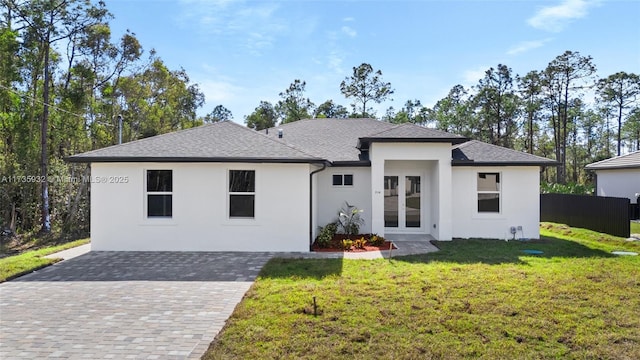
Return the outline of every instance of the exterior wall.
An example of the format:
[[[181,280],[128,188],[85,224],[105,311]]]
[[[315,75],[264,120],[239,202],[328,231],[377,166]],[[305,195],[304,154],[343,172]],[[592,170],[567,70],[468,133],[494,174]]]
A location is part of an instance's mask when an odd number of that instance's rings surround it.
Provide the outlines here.
[[[174,163],[92,163],[92,178],[127,177],[126,183],[92,183],[91,188],[91,231],[92,249],[102,251],[309,251],[309,178],[310,166],[306,164]],[[173,169],[172,219],[147,219],[145,211],[145,173],[147,169]],[[228,219],[228,173],[229,169],[256,170],[255,219]]]
[[[438,240],[452,240],[452,215],[451,198],[452,194],[451,181],[451,144],[447,143],[373,143],[370,148],[372,195],[372,233],[385,234],[384,221],[384,179],[386,162],[399,160],[404,161],[418,160],[431,162],[431,207],[430,215],[432,224],[430,229],[425,232],[430,233]]]
[[[597,180],[597,196],[603,196],[629,198],[632,204],[637,204],[637,198],[636,194],[640,192],[640,168],[636,169],[596,170]]]
[[[457,238],[479,238],[510,239],[514,237],[510,232],[510,226],[522,226],[522,232],[517,231],[516,238],[539,238],[540,199],[539,194],[539,167],[513,167],[453,167],[453,204],[454,208],[453,227],[453,236]],[[500,214],[477,213],[477,176],[478,172],[496,172],[501,174]]]
[[[314,228],[314,236],[316,235],[318,226],[323,226],[336,220],[338,211],[344,206],[345,201],[363,210],[361,216],[365,221],[360,231],[362,233],[371,233],[371,169],[368,167],[327,167],[325,170],[318,173],[314,177],[314,187],[317,186],[316,213],[315,217],[316,221]],[[332,178],[334,174],[353,174],[353,186],[333,186]]]

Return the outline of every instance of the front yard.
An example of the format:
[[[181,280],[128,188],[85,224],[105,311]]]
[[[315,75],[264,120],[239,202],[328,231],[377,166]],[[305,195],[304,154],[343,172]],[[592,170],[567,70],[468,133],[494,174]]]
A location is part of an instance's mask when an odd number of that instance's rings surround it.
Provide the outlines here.
[[[369,359],[458,358],[640,358],[640,256],[616,256],[609,254],[613,249],[640,252],[640,243],[626,242],[622,239],[554,224],[543,224],[543,240],[533,242],[470,240],[436,243],[441,252],[421,256],[371,261],[332,259],[314,260],[274,259],[266,265],[257,281],[237,308],[203,359],[251,358],[322,359],[355,358]],[[544,251],[542,255],[526,255],[524,249]],[[318,304],[319,315],[313,316],[313,296]]]
[[[55,263],[62,259],[53,259],[45,258],[45,256],[61,251],[89,243],[90,239],[82,239],[54,246],[44,247],[37,250],[29,250],[17,255],[0,258],[0,283],[34,271]]]

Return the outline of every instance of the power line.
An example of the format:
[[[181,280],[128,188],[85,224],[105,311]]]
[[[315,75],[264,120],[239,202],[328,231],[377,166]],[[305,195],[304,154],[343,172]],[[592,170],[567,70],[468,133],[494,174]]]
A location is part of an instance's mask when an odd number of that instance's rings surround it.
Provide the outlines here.
[[[49,104],[45,103],[45,102],[34,97],[26,94],[22,94],[13,89],[0,84],[0,88],[1,88],[8,91],[13,93],[18,96],[24,98],[34,101],[44,106],[44,105],[48,105],[49,108],[52,108],[58,111],[66,113],[70,115],[75,116],[82,119],[85,119],[83,115],[77,114],[67,110],[61,108],[49,103]]]

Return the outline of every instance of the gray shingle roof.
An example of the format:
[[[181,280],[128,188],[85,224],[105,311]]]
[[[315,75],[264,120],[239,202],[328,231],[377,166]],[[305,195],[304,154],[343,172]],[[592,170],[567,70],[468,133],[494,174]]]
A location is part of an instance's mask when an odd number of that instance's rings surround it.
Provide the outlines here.
[[[464,137],[412,124],[403,124],[399,125],[366,118],[353,118],[348,119],[309,119],[293,122],[269,129],[269,136],[314,155],[335,162],[353,162],[362,161],[360,148],[361,142],[382,141],[386,140],[393,141],[450,141],[454,142],[465,141]],[[278,139],[278,128],[283,131],[283,139]]]
[[[269,137],[290,145],[298,149],[303,149],[310,154],[332,161],[359,161],[360,151],[356,146],[359,138],[393,128],[393,124],[370,119],[307,119],[285,124],[269,129]],[[278,138],[278,128],[283,130],[283,139]]]
[[[230,162],[237,161],[292,162],[312,162],[321,160],[303,151],[295,149],[281,142],[275,141],[267,136],[248,128],[230,121],[201,126],[156,136],[87,152],[69,157],[67,161],[76,162],[138,161],[221,161]]]
[[[464,165],[481,166],[498,165],[530,165],[549,166],[558,165],[555,161],[542,157],[498,146],[474,140],[471,140],[455,146],[452,151],[453,165]]]
[[[71,156],[67,160],[73,162],[140,162],[144,161],[165,162],[319,162],[328,160],[336,164],[368,164],[368,154],[365,150],[371,142],[385,141],[400,142],[447,142],[455,145],[452,149],[453,165],[556,165],[554,161],[544,158],[476,141],[469,141],[461,136],[412,124],[397,125],[372,119],[306,119],[283,125],[264,131],[255,131],[230,121],[212,124],[147,138]],[[283,138],[278,138],[278,129],[283,130]]]
[[[607,159],[587,165],[585,168],[593,170],[618,169],[635,168],[640,168],[640,151],[635,151],[635,152],[628,154]]]
[[[450,133],[438,130],[415,125],[415,124],[404,123],[404,124],[397,125],[390,129],[387,129],[377,133],[366,136],[366,138],[373,139],[395,139],[399,138],[412,139],[453,139],[466,140],[466,138],[460,135]]]

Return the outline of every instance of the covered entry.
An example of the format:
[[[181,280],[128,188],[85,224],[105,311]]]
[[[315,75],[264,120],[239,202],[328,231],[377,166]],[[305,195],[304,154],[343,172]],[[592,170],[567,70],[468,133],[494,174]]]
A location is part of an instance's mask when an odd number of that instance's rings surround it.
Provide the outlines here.
[[[451,156],[450,143],[402,143],[384,142],[372,144],[370,152],[371,162],[372,200],[372,232],[386,236],[394,234],[399,235],[407,235],[411,234],[428,235],[440,240],[451,240]]]
[[[385,232],[413,230],[418,231],[424,228],[424,223],[422,220],[422,203],[423,199],[422,194],[422,176],[417,174],[413,175],[401,174],[395,175],[388,175],[384,177],[384,214]]]
[[[433,169],[437,164],[433,161],[401,160],[385,160],[384,185],[384,228],[385,234],[400,233],[423,234],[429,233],[429,225],[432,221],[431,217],[433,202],[431,201],[433,189],[431,180]]]

